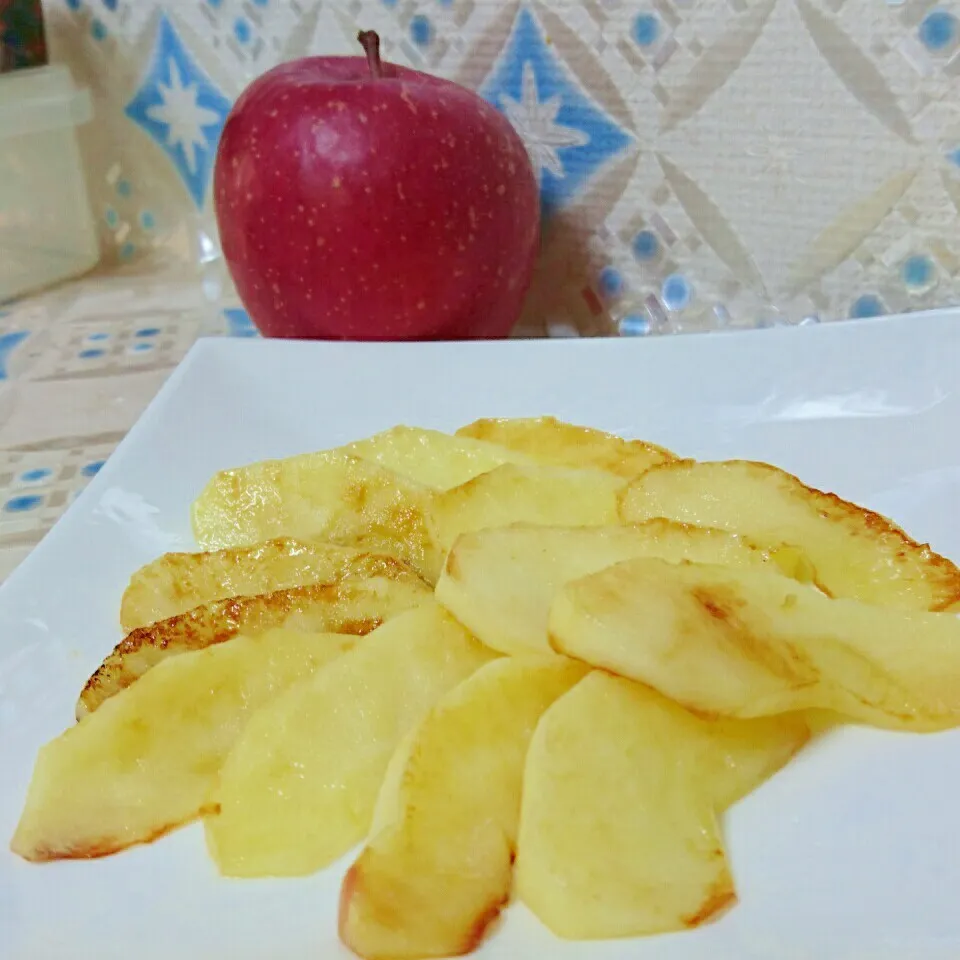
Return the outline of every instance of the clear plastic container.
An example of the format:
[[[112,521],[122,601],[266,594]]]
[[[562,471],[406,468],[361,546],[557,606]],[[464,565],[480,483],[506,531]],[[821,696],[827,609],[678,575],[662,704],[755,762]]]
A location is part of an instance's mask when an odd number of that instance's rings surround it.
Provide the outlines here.
[[[82,273],[98,263],[99,249],[78,147],[75,128],[93,116],[89,91],[76,88],[66,67],[46,66],[0,74],[0,302]]]

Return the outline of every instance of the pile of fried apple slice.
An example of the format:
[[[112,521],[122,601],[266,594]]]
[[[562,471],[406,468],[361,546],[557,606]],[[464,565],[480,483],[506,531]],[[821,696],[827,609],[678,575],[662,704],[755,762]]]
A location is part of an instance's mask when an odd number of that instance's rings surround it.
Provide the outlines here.
[[[210,853],[222,874],[235,877],[298,876],[320,870],[363,843],[341,886],[340,937],[369,960],[449,956],[472,950],[513,895],[562,938],[610,938],[682,929],[706,922],[737,899],[720,829],[722,813],[782,767],[808,740],[812,716],[901,730],[936,731],[960,724],[960,570],[884,518],[803,483],[766,463],[687,461],[652,445],[542,418],[478,421],[452,435],[402,426],[347,447],[228,470],[214,477],[192,508],[200,554],[167,554],[134,574],[122,602],[124,636],[79,694],[77,724],[41,749],[12,850],[32,861],[106,856],[202,817]]]

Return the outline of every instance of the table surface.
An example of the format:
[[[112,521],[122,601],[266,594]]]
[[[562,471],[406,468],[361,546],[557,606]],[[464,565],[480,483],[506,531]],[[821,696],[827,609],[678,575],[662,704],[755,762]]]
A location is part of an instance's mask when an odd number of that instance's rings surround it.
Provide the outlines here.
[[[238,303],[208,298],[196,276],[181,279],[144,272],[96,274],[0,307],[0,579],[5,578],[39,541],[98,470],[199,336],[257,336],[256,331]]]

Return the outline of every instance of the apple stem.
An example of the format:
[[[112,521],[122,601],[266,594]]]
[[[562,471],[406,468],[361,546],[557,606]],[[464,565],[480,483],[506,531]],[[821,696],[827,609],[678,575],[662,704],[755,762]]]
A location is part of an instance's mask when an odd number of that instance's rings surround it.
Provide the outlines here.
[[[357,39],[365,51],[371,76],[375,79],[380,79],[383,75],[382,63],[380,57],[380,39],[377,31],[359,31]]]

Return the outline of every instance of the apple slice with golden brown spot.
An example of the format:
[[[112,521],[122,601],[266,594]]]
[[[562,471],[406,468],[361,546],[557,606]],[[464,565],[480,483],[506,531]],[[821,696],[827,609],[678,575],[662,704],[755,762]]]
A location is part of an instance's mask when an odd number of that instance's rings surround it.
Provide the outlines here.
[[[762,546],[787,541],[804,551],[815,568],[818,585],[831,596],[853,598],[881,606],[918,610],[942,610],[960,603],[960,571],[954,563],[917,542],[885,517],[825,492],[807,486],[796,477],[766,463],[743,461],[697,462],[686,460],[658,465],[634,480],[621,495],[620,514],[624,522],[637,523],[657,516],[726,530],[744,535]]]
[[[456,435],[501,445],[541,463],[557,466],[601,469],[626,479],[635,477],[654,465],[675,460],[675,455],[662,447],[640,440],[629,440],[595,429],[570,424],[549,416],[533,418],[480,419],[458,430]]]
[[[432,599],[432,590],[410,569],[385,568],[379,576],[353,578],[348,576],[333,583],[304,586],[253,597],[239,597],[203,605],[184,614],[135,630],[118,644],[89,679],[80,695],[76,710],[78,719],[95,710],[107,699],[129,686],[159,663],[173,656],[221,643],[243,633],[253,635],[279,626],[297,630],[343,633],[359,636],[367,634],[392,616]]]
[[[763,550],[745,538],[723,531],[658,519],[641,524],[591,527],[561,527],[520,524],[463,534],[454,544],[436,587],[436,598],[485,644],[506,653],[551,653],[546,632],[550,605],[557,590],[565,583],[629,558],[651,556],[674,562],[690,560],[740,568],[762,567],[770,564],[801,581],[813,577],[812,566],[794,549],[783,546]]]
[[[695,563],[676,565],[646,558],[629,560],[565,585],[557,594],[550,612],[549,631],[554,648],[591,664],[648,685],[690,709],[706,714],[749,718],[806,709],[823,709],[879,727],[920,731],[940,730],[960,725],[960,620],[952,614],[882,608],[851,599],[831,599],[813,588],[762,569],[739,570]]]
[[[332,583],[348,577],[396,576],[412,569],[395,557],[331,543],[282,537],[251,546],[196,553],[181,552],[165,554],[134,573],[124,593],[121,606],[121,626],[127,632],[182,614],[206,603],[242,596],[256,596],[315,583]]]
[[[505,658],[488,664],[442,699],[397,750],[383,783],[369,841],[342,883],[339,929],[343,942],[366,960],[401,960],[459,955],[475,948],[509,896],[525,757],[529,740],[543,711],[583,676],[583,667],[558,658]]]

